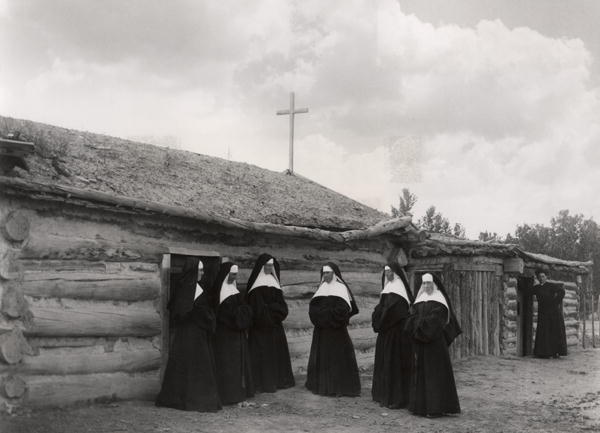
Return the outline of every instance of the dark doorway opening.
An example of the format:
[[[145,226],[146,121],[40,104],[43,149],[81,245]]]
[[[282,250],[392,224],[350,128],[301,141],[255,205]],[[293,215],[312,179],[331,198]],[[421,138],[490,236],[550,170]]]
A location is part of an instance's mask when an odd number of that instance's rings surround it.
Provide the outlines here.
[[[222,259],[219,254],[215,252],[198,251],[198,252],[186,250],[185,252],[169,254],[164,254],[161,268],[162,276],[162,300],[161,304],[162,334],[162,355],[161,378],[168,359],[168,355],[175,329],[170,312],[190,309],[193,303],[196,285],[194,281],[184,278],[184,270],[197,269],[200,259],[203,264],[204,274],[199,283],[205,290],[213,285]]]
[[[531,356],[533,353],[533,342],[534,338],[533,331],[533,299],[532,290],[534,283],[533,277],[517,277],[517,356]]]

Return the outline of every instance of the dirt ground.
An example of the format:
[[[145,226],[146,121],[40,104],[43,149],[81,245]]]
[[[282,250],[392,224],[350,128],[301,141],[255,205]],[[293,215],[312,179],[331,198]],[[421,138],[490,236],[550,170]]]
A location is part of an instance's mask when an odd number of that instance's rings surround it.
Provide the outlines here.
[[[287,432],[412,432],[563,432],[600,431],[600,348],[574,351],[568,357],[555,360],[508,357],[478,357],[456,362],[455,369],[459,396],[463,412],[460,416],[430,419],[413,416],[405,410],[390,410],[380,407],[370,400],[370,380],[364,379],[362,396],[358,398],[329,398],[314,396],[299,384],[294,388],[273,394],[261,394],[242,407],[234,406],[215,414],[192,413],[154,407],[151,402],[117,402],[77,408],[34,411],[13,416],[0,415],[0,432],[56,433],[109,432],[155,432],[168,433],[191,432]]]

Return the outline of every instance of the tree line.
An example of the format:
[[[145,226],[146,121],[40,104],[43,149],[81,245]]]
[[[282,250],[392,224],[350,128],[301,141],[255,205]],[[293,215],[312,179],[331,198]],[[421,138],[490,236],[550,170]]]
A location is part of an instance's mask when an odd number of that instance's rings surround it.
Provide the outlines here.
[[[593,275],[600,279],[600,226],[591,218],[587,218],[582,214],[571,214],[569,210],[561,210],[556,217],[551,218],[549,226],[541,224],[526,224],[518,225],[513,234],[509,233],[503,236],[495,232],[484,231],[479,233],[478,239],[485,242],[495,242],[517,245],[524,250],[535,253],[540,253],[567,260],[583,261],[594,260]],[[459,223],[452,223],[432,205],[426,210],[424,215],[415,221],[417,226],[430,232],[445,234],[465,239],[465,227]],[[391,206],[391,212],[394,217],[409,214],[417,201],[417,196],[404,187],[400,197],[398,207]],[[593,286],[600,288],[600,283]]]

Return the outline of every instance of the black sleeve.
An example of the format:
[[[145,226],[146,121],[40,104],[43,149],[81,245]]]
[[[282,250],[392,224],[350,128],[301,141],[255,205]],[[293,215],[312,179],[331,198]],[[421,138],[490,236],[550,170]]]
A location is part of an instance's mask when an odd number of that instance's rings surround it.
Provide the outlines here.
[[[288,308],[286,303],[280,290],[276,289],[272,289],[276,292],[267,294],[260,288],[256,288],[248,295],[248,301],[253,313],[253,322],[256,327],[272,327],[282,322],[288,316]]]
[[[562,284],[557,284],[555,287],[554,292],[554,296],[556,300],[560,303],[563,299],[566,293],[564,288]]]
[[[217,321],[230,329],[239,330],[244,330],[249,328],[252,323],[252,310],[250,306],[244,302],[240,302],[240,295],[235,295],[230,297],[221,303],[218,308]]]
[[[381,328],[381,321],[383,309],[383,307],[382,302],[378,303],[374,310],[372,314],[372,327],[375,333],[379,332]]]
[[[314,326],[324,328],[339,328],[348,325],[350,314],[350,309],[345,301],[339,298],[331,299],[335,297],[321,297],[312,300],[309,307],[309,317]]]
[[[426,306],[414,320],[414,327],[412,331],[412,335],[414,339],[421,342],[428,343],[443,337],[443,332],[447,317],[448,311],[446,307],[440,304],[435,303],[435,306]]]
[[[216,326],[216,316],[214,311],[209,305],[195,305],[191,313],[193,322],[200,328],[204,329],[210,333],[214,333]]]
[[[281,290],[276,289],[276,292],[273,300],[268,305],[272,321],[276,324],[283,322],[288,315],[288,307],[286,303]]]

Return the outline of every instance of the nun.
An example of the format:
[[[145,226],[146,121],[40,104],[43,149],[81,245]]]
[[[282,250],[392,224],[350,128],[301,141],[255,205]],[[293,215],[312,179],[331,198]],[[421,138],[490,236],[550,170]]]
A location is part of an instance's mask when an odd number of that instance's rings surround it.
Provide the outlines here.
[[[295,384],[286,336],[282,323],[288,314],[288,308],[283,296],[280,281],[280,269],[278,261],[269,254],[263,254],[258,257],[247,284],[248,291],[247,295],[248,303],[252,309],[253,323],[249,331],[248,338],[254,385],[256,392],[274,392],[278,389],[293,387]]]
[[[526,292],[536,295],[538,306],[536,333],[533,353],[535,357],[542,358],[557,358],[567,355],[567,346],[565,326],[563,314],[563,300],[565,293],[562,283],[549,283],[546,274],[543,270],[538,270],[536,274],[539,284],[534,285],[534,287]]]
[[[178,295],[189,293],[194,295],[189,300],[187,308],[174,308],[175,304],[171,304],[171,318],[173,325],[173,338],[160,392],[156,400],[156,405],[189,411],[212,412],[222,409],[218,391],[216,371],[212,340],[216,325],[216,319],[210,294],[199,284],[203,274],[203,264],[201,260],[197,265],[194,258],[188,258],[184,265],[183,274],[176,289]],[[176,306],[181,307],[185,302],[179,301]],[[181,301],[186,297],[180,296]]]
[[[460,407],[448,347],[457,336],[462,332],[452,309],[450,301],[440,280],[430,274],[423,274],[422,283],[413,305],[412,314],[407,323],[407,330],[413,342],[414,352],[414,363],[408,409],[414,414],[423,416],[434,417],[460,413]]]
[[[217,367],[217,381],[221,401],[225,406],[241,402],[254,395],[254,390],[251,371],[247,337],[247,331],[251,325],[252,319],[252,312],[250,306],[246,304],[244,297],[237,289],[237,282],[238,266],[230,262],[221,264],[216,280],[217,296],[216,300],[218,304],[216,308],[217,321],[215,339],[215,356]]]
[[[382,406],[392,409],[402,408],[407,406],[409,398],[410,382],[413,357],[411,339],[405,331],[405,327],[409,314],[409,310],[413,300],[411,292],[403,270],[397,264],[391,264],[384,267],[382,275],[382,289],[379,302],[372,315],[372,328],[377,335],[372,388],[372,399]]]
[[[358,309],[352,293],[342,277],[338,267],[330,262],[322,268],[320,284],[309,305],[309,313],[310,319],[314,326],[313,335],[307,370],[306,388],[316,394],[326,396],[359,396],[361,388],[358,367],[353,345],[347,330],[350,317],[358,313]]]

